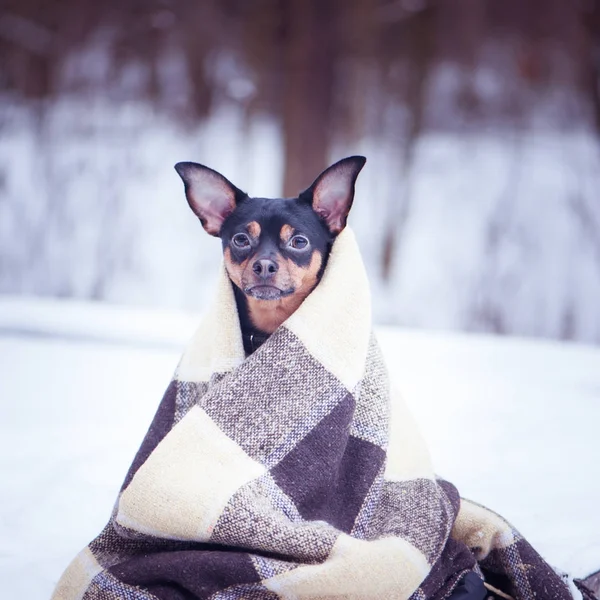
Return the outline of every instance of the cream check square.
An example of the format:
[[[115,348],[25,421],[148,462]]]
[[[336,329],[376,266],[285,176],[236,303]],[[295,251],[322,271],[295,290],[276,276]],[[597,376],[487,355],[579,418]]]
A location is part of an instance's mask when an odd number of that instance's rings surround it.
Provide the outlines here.
[[[146,534],[170,539],[204,541],[208,540],[223,510],[234,493],[241,487],[264,473],[265,467],[251,458],[213,422],[203,410],[196,406],[171,430],[141,467],[120,497],[116,520],[119,525]]]
[[[305,565],[263,581],[263,585],[280,596],[283,600],[313,600],[317,598],[331,598],[351,600],[377,600],[381,598],[392,600],[408,599],[428,573],[430,568],[425,557],[415,548],[405,540],[391,537],[370,541],[358,540],[342,533],[338,539],[327,560],[319,564]]]

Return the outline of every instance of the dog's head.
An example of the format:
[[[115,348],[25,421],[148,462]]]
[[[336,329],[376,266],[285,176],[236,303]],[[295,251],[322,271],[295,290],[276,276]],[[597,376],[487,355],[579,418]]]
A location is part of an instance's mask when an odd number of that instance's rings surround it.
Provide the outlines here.
[[[285,199],[251,198],[217,172],[205,166],[190,162],[179,163],[174,167],[183,180],[188,203],[208,233],[221,238],[227,271],[232,281],[250,301],[272,302],[296,298],[304,299],[317,284],[325,266],[331,246],[336,236],[344,229],[354,196],[355,181],[366,161],[365,157],[353,156],[339,161],[320,174],[311,186],[297,197]]]

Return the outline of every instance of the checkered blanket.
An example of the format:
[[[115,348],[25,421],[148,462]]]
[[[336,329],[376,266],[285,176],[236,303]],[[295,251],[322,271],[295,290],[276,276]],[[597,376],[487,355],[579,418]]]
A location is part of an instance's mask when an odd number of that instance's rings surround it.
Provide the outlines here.
[[[573,597],[561,579],[506,521],[482,507],[460,499],[454,486],[434,476],[426,449],[403,402],[390,398],[389,378],[376,340],[372,335],[368,283],[353,234],[348,228],[337,239],[322,281],[304,303],[254,354],[245,357],[232,287],[223,271],[215,302],[185,352],[124,483],[110,521],[102,533],[77,556],[60,579],[53,598],[57,600],[128,599],[132,600],[247,599],[446,599],[466,572],[485,573],[492,583],[520,600],[565,600]]]

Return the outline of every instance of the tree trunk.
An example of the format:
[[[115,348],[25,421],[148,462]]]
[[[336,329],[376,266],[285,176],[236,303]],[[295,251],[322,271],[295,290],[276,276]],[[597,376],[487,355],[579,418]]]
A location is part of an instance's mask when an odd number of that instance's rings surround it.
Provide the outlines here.
[[[284,196],[294,196],[307,187],[327,165],[331,126],[331,114],[333,91],[335,34],[332,0],[290,0],[285,9],[285,28],[288,39],[284,47],[284,54],[283,129],[285,156]]]

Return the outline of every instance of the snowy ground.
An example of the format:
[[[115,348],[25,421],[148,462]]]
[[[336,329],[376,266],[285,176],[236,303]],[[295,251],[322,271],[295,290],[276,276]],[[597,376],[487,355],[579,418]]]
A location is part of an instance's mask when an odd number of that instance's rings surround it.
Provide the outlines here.
[[[81,303],[14,299],[0,297],[0,466],[3,477],[0,530],[0,575],[7,598],[47,599],[60,573],[75,553],[100,531],[109,516],[119,486],[172,373],[185,340],[192,332],[197,319],[187,314],[119,309]],[[552,563],[582,576],[600,568],[600,494],[598,424],[600,417],[600,349],[585,346],[477,336],[429,334],[383,327],[378,333],[392,374],[412,408],[430,445],[438,472],[456,483],[462,494],[489,505],[512,521]]]

